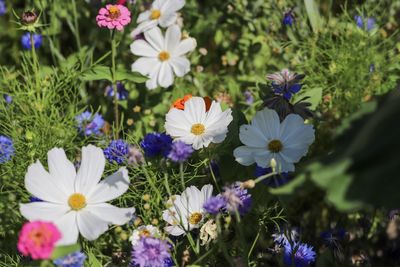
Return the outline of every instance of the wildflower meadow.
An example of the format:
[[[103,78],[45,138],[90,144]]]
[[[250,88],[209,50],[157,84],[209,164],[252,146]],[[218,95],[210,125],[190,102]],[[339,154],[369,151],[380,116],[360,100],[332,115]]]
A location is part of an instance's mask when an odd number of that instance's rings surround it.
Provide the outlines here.
[[[0,0],[0,266],[77,267],[125,266],[132,267],[257,267],[295,267],[400,266],[400,1],[381,0],[116,0]]]

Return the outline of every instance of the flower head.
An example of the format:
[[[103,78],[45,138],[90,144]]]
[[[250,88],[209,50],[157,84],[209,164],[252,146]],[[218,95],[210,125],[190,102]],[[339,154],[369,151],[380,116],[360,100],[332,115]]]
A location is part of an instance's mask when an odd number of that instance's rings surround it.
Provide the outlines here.
[[[185,104],[188,100],[192,98],[192,95],[190,94],[185,95],[183,98],[177,98],[179,99],[175,100],[172,106],[172,108],[175,108],[180,110],[184,110]]]
[[[153,157],[160,156],[167,157],[171,151],[172,139],[169,135],[162,133],[151,133],[146,135],[140,145],[144,151],[146,157]]]
[[[354,16],[354,19],[358,28],[365,30],[369,32],[374,29],[376,25],[376,21],[375,18],[371,17],[363,18],[363,17],[359,15],[355,15],[357,16]]]
[[[136,210],[132,208],[119,208],[107,203],[123,194],[129,188],[129,180],[127,168],[122,168],[100,182],[105,165],[105,157],[101,148],[90,145],[82,148],[82,158],[80,167],[77,172],[72,162],[68,160],[63,149],[55,148],[48,152],[48,173],[39,160],[30,166],[25,176],[25,186],[29,193],[43,200],[42,202],[34,202],[20,205],[20,213],[30,221],[45,220],[53,222],[62,233],[62,239],[57,243],[63,245],[76,243],[79,233],[88,240],[94,240],[107,230],[110,224],[122,225],[128,222]]]
[[[14,154],[15,151],[14,146],[12,139],[5,136],[0,135],[0,164],[9,161]]]
[[[183,142],[178,140],[178,141],[172,143],[171,148],[171,150],[168,156],[168,158],[175,162],[183,162],[187,160],[190,157],[194,150],[193,149],[191,145],[187,145],[187,144]]]
[[[7,104],[11,104],[13,100],[12,96],[11,96],[7,94],[3,94],[3,97],[5,101]]]
[[[216,222],[212,219],[210,219],[201,227],[200,231],[200,235],[201,245],[205,245],[216,239],[218,235],[217,226]]]
[[[217,195],[217,196],[209,198],[204,204],[203,207],[207,213],[215,215],[222,211],[221,210],[225,208],[227,204],[225,200],[221,195]]]
[[[30,25],[35,24],[35,23],[38,19],[38,18],[37,14],[33,11],[26,11],[22,13],[21,18],[21,22],[25,25]]]
[[[283,69],[282,71],[267,75],[267,79],[271,80],[274,94],[278,95],[282,95],[285,99],[290,100],[293,94],[295,94],[301,90],[302,86],[303,85],[298,82],[305,77],[302,75],[290,72],[288,69]]]
[[[129,10],[125,6],[117,4],[117,5],[108,4],[105,8],[101,8],[96,18],[97,23],[99,27],[106,27],[109,29],[115,29],[115,27],[118,31],[122,31],[125,26],[131,22],[131,14]]]
[[[197,150],[210,145],[210,143],[220,143],[224,141],[228,131],[228,126],[233,119],[231,109],[229,109],[222,111],[220,104],[214,101],[211,104],[209,111],[206,111],[206,104],[203,98],[199,97],[193,97],[185,103],[185,110],[181,110],[173,108],[167,113],[165,126],[166,132],[175,138],[193,146],[193,148]]]
[[[31,33],[28,32],[24,34],[23,35],[21,38],[21,43],[23,48],[27,50],[31,50],[32,49],[31,40]],[[41,47],[42,43],[42,35],[38,34],[33,34],[33,39],[35,49],[37,49]]]
[[[118,81],[116,84],[117,88],[117,96],[118,100],[125,100],[128,98],[129,94],[129,92],[127,91],[122,83]],[[110,85],[106,87],[105,91],[105,95],[110,98],[113,99],[114,97],[114,90],[112,85]]]
[[[114,163],[121,164],[127,161],[129,150],[129,144],[124,141],[120,139],[116,140],[111,141],[108,147],[104,149],[104,154],[107,160],[111,163],[116,162]]]
[[[87,258],[85,254],[79,251],[78,251],[71,253],[61,258],[59,258],[53,261],[54,264],[59,267],[82,267],[84,266],[84,262],[86,259]]]
[[[29,256],[33,259],[46,259],[50,257],[57,241],[61,239],[61,233],[54,224],[50,222],[38,221],[34,221],[25,223],[22,228],[19,235],[18,248],[22,255]]]
[[[158,228],[152,225],[143,225],[134,230],[130,238],[129,239],[134,247],[142,238],[155,237],[157,238],[161,236],[161,234]]]
[[[7,9],[6,5],[5,0],[0,0],[0,16],[4,15],[7,11]]]
[[[288,11],[284,13],[284,16],[282,21],[283,25],[290,26],[292,26],[294,22],[295,19],[292,8],[291,10]]]
[[[99,135],[101,134],[101,130],[105,123],[104,119],[103,118],[100,114],[96,113],[93,115],[90,111],[86,111],[76,116],[75,118],[77,122],[79,131],[85,135],[85,136],[94,135]]]
[[[251,196],[248,192],[248,190],[241,187],[241,182],[237,182],[228,187],[225,187],[224,190],[221,195],[224,199],[226,203],[226,209],[232,213],[236,212],[237,211],[242,215],[246,213],[250,210],[252,204],[252,200]]]
[[[239,138],[244,145],[239,147],[234,150],[234,154],[236,161],[243,165],[248,166],[254,163],[263,168],[271,167],[270,163],[273,158],[277,163],[277,170],[280,172],[293,172],[295,168],[293,163],[296,163],[307,153],[309,145],[313,143],[315,138],[313,126],[304,124],[303,120],[299,115],[293,114],[289,114],[281,124],[277,113],[265,107],[262,111],[258,111],[252,121],[250,125],[242,125],[240,128]]]
[[[177,11],[181,9],[185,5],[185,0],[165,0],[163,1],[155,0],[151,6],[150,10],[140,13],[136,23],[140,24],[132,31],[131,36],[133,38],[139,34],[147,31],[152,29],[158,25],[165,28],[170,26],[176,23],[178,16]]]
[[[159,86],[166,88],[172,85],[174,81],[174,74],[178,77],[182,77],[190,71],[190,61],[184,56],[188,53],[194,50],[196,46],[196,42],[195,39],[190,37],[182,39],[181,29],[176,24],[168,28],[165,34],[165,39],[159,27],[156,27],[144,33],[145,40],[138,39],[131,44],[131,51],[134,55],[141,56],[132,64],[132,71],[141,73],[149,78],[146,83],[146,87],[151,90],[157,88]]]
[[[286,243],[284,247],[284,262],[287,266],[291,266],[300,267],[304,267],[308,266],[313,263],[316,259],[316,254],[314,250],[313,251],[313,247],[303,243],[293,243],[295,244]]]
[[[128,164],[133,165],[139,165],[143,163],[144,163],[144,157],[140,149],[136,146],[131,145],[130,147],[129,145],[128,158]]]
[[[147,237],[145,238],[141,238],[136,244],[133,248],[132,253],[132,259],[131,266],[144,267],[164,267],[166,262],[168,262],[171,257],[170,248],[167,241],[152,237]]]
[[[163,211],[163,218],[170,226],[165,227],[165,231],[174,236],[179,236],[185,234],[186,231],[190,231],[193,229],[199,228],[203,220],[205,215],[205,211],[203,207],[204,203],[212,196],[213,187],[209,184],[202,187],[201,191],[194,186],[187,187],[184,192],[180,195],[176,195],[172,197],[173,201],[171,207]]]

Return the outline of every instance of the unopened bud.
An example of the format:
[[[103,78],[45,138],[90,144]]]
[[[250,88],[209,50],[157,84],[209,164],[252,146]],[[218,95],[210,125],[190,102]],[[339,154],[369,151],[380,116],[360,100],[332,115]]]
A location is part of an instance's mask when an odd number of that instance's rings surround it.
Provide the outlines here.
[[[35,23],[38,17],[33,11],[25,11],[24,13],[23,11],[21,18],[21,22],[26,25],[30,25]]]
[[[273,157],[270,162],[270,167],[271,165],[272,172],[276,172],[277,163],[275,159]]]
[[[250,189],[254,188],[256,183],[255,182],[253,179],[250,179],[246,181],[241,184],[242,189],[243,188]]]

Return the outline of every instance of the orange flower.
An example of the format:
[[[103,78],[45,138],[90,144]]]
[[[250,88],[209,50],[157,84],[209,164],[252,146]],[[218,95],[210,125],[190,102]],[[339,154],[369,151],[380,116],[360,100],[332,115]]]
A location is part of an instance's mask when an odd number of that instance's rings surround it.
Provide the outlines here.
[[[173,103],[172,108],[181,109],[179,110],[184,110],[185,106],[185,102],[192,98],[192,95],[190,94],[188,94],[183,97],[184,98],[179,98]],[[206,110],[207,112],[210,108],[212,101],[212,99],[208,97],[205,97],[203,98],[206,106]]]

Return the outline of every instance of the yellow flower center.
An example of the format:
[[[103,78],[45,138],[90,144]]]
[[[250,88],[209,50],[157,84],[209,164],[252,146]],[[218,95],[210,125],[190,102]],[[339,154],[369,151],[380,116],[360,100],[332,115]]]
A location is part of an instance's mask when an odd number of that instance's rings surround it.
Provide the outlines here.
[[[139,232],[139,236],[144,237],[149,237],[151,235],[150,231],[146,230],[148,229],[144,229]]]
[[[191,214],[189,218],[189,223],[193,225],[195,225],[199,223],[202,219],[202,214],[198,212],[194,212],[196,213]]]
[[[199,123],[192,125],[191,129],[191,133],[193,133],[195,135],[202,135],[205,131],[205,126],[202,124]]]
[[[155,9],[151,11],[150,19],[151,18],[153,20],[158,19],[161,15],[161,14],[160,10]]]
[[[109,10],[108,9],[110,15],[108,16],[112,19],[117,19],[121,14],[120,9],[118,8],[119,7],[114,5],[110,7]]]
[[[268,150],[269,150],[274,153],[278,153],[279,152],[283,149],[283,145],[280,140],[277,140],[275,139],[271,141],[268,144]]]
[[[85,207],[86,205],[86,200],[85,196],[79,193],[75,193],[71,195],[68,200],[68,203],[71,208],[71,209],[75,210],[79,210]]]
[[[161,51],[158,56],[159,60],[161,61],[165,61],[169,59],[170,57],[170,56],[169,52],[165,51]]]

